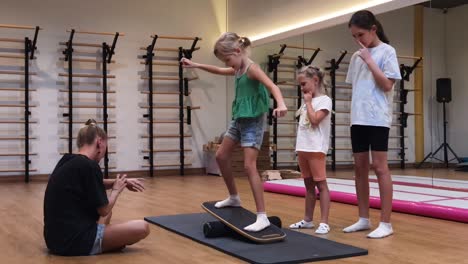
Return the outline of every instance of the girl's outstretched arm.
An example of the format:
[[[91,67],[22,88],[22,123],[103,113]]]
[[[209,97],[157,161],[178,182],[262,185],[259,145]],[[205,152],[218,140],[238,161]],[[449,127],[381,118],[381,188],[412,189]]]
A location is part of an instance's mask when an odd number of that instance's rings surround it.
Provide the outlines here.
[[[221,75],[234,75],[236,71],[232,68],[224,68],[211,65],[205,64],[196,63],[188,59],[182,57],[181,62],[184,68],[198,68],[211,73]]]
[[[284,101],[282,94],[278,86],[274,84],[270,78],[264,73],[258,65],[254,64],[252,64],[249,69],[247,73],[249,78],[258,80],[259,81],[268,89],[273,96],[277,103],[277,108],[273,110],[273,115],[277,117],[282,117],[286,115],[287,113],[287,108]]]

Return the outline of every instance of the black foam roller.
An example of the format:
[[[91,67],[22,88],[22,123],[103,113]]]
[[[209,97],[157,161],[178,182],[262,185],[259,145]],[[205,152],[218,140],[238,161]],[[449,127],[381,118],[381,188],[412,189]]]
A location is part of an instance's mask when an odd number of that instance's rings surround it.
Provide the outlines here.
[[[213,221],[211,222],[206,222],[203,226],[203,230],[205,237],[210,238],[229,236],[235,233],[233,230],[223,223],[219,221]],[[282,227],[282,223],[280,218],[276,216],[267,217],[269,218],[270,223],[280,228]]]
[[[282,222],[280,218],[276,216],[272,216],[267,218],[269,219],[270,223],[278,227],[278,228],[282,228]]]
[[[214,238],[219,237],[228,236],[232,230],[220,221],[214,221],[210,222],[206,222],[203,226],[203,231],[206,238]]]

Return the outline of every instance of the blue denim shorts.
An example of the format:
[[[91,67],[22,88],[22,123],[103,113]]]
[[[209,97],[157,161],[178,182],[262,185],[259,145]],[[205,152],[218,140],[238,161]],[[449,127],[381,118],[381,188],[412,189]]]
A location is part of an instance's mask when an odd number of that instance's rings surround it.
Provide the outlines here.
[[[97,231],[95,240],[92,248],[90,252],[90,255],[94,255],[101,254],[102,252],[102,243],[104,235],[105,225],[103,224],[98,224],[97,227]]]
[[[224,135],[229,137],[236,142],[240,142],[241,147],[253,147],[260,150],[262,143],[263,139],[263,135],[266,128],[266,113],[257,117],[251,118],[239,118],[231,121],[230,126]]]

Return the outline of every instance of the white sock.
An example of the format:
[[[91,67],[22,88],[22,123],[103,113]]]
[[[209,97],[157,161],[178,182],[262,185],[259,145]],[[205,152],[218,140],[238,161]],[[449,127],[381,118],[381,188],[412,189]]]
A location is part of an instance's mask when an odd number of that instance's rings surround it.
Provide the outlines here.
[[[244,230],[252,232],[257,232],[262,230],[271,225],[269,221],[266,213],[264,212],[258,212],[256,222],[248,226],[244,227]]]
[[[364,218],[360,217],[358,221],[352,225],[347,227],[343,229],[343,232],[347,233],[352,232],[367,230],[371,228],[370,222],[368,218]]]
[[[229,206],[239,207],[241,206],[241,202],[240,198],[238,194],[234,194],[236,195],[231,195],[227,198],[224,200],[217,202],[215,205],[216,208],[228,207]]]
[[[380,223],[377,229],[376,229],[367,235],[368,238],[383,238],[389,236],[393,234],[393,229],[391,223],[380,222]]]

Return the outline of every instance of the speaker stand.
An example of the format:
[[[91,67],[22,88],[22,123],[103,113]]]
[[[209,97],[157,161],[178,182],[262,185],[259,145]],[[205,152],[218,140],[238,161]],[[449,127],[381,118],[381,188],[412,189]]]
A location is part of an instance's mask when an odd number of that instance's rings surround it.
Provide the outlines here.
[[[443,102],[443,121],[444,125],[443,130],[443,143],[438,147],[434,153],[430,152],[417,166],[417,168],[420,168],[425,161],[430,157],[434,159],[444,163],[446,168],[450,167],[449,166],[449,162],[456,159],[460,164],[461,160],[460,159],[447,142],[446,129],[448,123],[446,120],[446,104],[447,103]],[[436,154],[443,149],[444,155],[444,160],[441,160],[435,157]],[[454,158],[450,160],[448,160],[448,150],[453,154]]]

